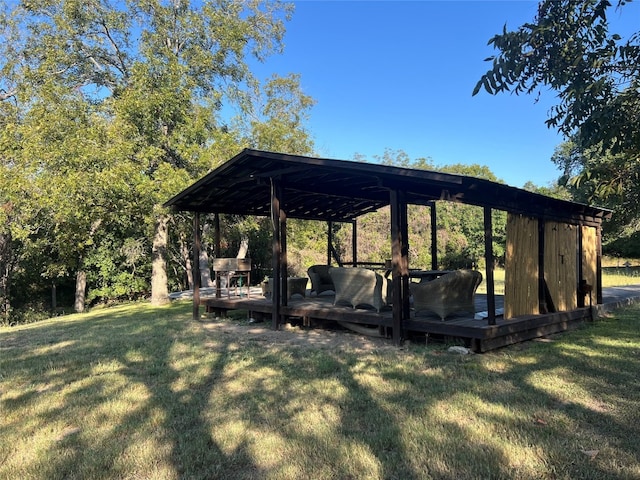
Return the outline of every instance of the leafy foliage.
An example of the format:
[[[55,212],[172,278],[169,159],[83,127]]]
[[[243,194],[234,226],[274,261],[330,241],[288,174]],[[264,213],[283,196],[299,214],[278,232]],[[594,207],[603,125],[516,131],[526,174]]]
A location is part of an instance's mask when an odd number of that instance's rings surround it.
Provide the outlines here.
[[[596,202],[615,209],[614,222],[605,228],[612,239],[622,234],[624,239],[632,239],[639,230],[638,194],[640,183],[640,40],[640,31],[625,38],[610,30],[609,17],[614,7],[609,0],[545,0],[540,2],[536,18],[513,31],[505,30],[488,41],[501,53],[486,59],[492,62],[492,68],[480,78],[473,92],[474,96],[482,89],[491,94],[508,91],[539,95],[544,86],[558,92],[559,103],[551,109],[547,125],[556,128],[572,141],[558,147],[553,159],[564,171],[559,184],[567,187],[577,201]],[[629,1],[621,0],[616,3],[616,14],[624,15]],[[630,254],[629,244],[623,248],[613,247],[617,254]]]
[[[313,101],[300,90],[298,76],[273,77],[264,88],[253,76],[246,62],[251,55],[259,60],[281,51],[284,23],[291,14],[291,5],[275,2],[213,0],[193,4],[172,1],[50,0],[35,2],[24,0],[6,5],[0,13],[0,181],[0,267],[0,298],[4,318],[11,313],[11,282],[27,261],[41,282],[66,285],[77,272],[87,271],[90,300],[134,297],[147,294],[157,272],[149,270],[152,237],[160,240],[157,246],[160,257],[167,249],[154,231],[166,223],[163,202],[250,142],[248,138],[260,138],[260,145],[309,153],[313,146],[302,125]],[[235,127],[220,115],[224,107],[236,107],[246,131]],[[171,226],[183,231],[179,223],[190,219],[179,215]],[[170,281],[175,286],[183,273],[176,268]],[[266,107],[260,110],[257,103],[266,98]]]
[[[484,266],[484,217],[483,208],[443,201],[438,201],[436,206],[437,212],[437,225],[438,267],[447,269],[480,267]],[[390,257],[390,241],[389,237],[390,211],[386,208],[363,216],[358,221],[358,261],[381,263]],[[412,268],[430,268],[432,264],[431,249],[431,213],[428,206],[410,205],[408,209],[409,244],[409,257]],[[500,181],[487,166],[457,164],[438,166],[429,158],[420,158],[413,160],[404,151],[388,149],[375,159],[383,164],[453,173]],[[492,217],[494,243],[493,247],[495,260],[499,263],[503,261],[506,235],[506,213],[501,211],[492,211]],[[336,234],[338,242],[337,249],[342,259],[348,262],[351,258],[351,227],[346,228],[343,224]],[[363,162],[363,156],[357,157]]]
[[[492,67],[478,82],[473,93],[477,94],[483,88],[490,94],[513,90],[514,93],[539,93],[544,85],[558,92],[560,103],[552,108],[547,124],[556,127],[568,137],[577,134],[579,142],[584,147],[601,146],[615,154],[623,152],[639,154],[640,132],[634,119],[640,111],[639,73],[640,38],[639,31],[626,40],[616,33],[610,33],[607,17],[611,4],[608,0],[545,0],[540,3],[535,21],[525,24],[515,31],[508,31],[506,25],[502,33],[488,40],[501,54],[486,59],[492,62]],[[629,2],[619,1],[617,8],[621,10]]]
[[[640,169],[638,163],[628,162],[625,154],[600,153],[599,148],[583,149],[574,142],[568,141],[557,147],[552,159],[564,173],[558,181],[571,195],[574,200],[586,203],[596,201],[613,210],[612,219],[604,224],[603,233],[603,249],[606,253],[617,256],[637,257],[640,253],[640,244],[638,240],[640,233],[640,192],[638,185],[640,178]]]

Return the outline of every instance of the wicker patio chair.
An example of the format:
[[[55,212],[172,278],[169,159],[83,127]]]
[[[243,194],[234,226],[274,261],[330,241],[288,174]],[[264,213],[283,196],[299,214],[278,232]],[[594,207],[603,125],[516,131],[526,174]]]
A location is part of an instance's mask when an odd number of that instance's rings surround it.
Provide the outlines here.
[[[326,291],[334,292],[335,288],[329,272],[330,266],[328,265],[314,265],[309,268],[307,272],[312,284],[311,288],[311,292],[315,292],[317,296]]]
[[[391,297],[389,290],[391,285],[385,277],[371,270],[363,268],[353,268],[331,267],[329,273],[335,287],[335,296],[334,305],[341,303],[346,303],[350,305],[354,308],[366,305],[375,308],[378,312],[390,303]]]
[[[413,296],[413,305],[416,315],[422,311],[435,313],[443,320],[452,314],[466,312],[475,313],[474,297],[477,288],[482,280],[482,274],[474,270],[457,270],[431,281],[411,284],[410,289]]]

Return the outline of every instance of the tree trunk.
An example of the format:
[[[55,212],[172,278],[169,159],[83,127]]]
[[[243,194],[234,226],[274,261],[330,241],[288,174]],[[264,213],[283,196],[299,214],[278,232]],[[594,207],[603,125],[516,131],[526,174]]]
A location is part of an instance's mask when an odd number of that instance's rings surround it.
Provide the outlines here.
[[[51,297],[51,309],[53,314],[55,315],[57,308],[57,286],[55,282],[52,282]]]
[[[165,304],[169,302],[168,291],[168,284],[166,268],[166,258],[168,239],[168,223],[169,217],[166,215],[161,215],[156,219],[152,250],[152,267],[151,290],[151,304],[157,306]]]
[[[83,258],[81,255],[78,262],[78,270],[76,274],[76,283],[74,305],[74,311],[79,313],[83,312],[85,308],[86,290],[86,273],[83,269]],[[93,221],[87,238],[93,239],[98,229],[101,225],[103,220],[100,218]]]
[[[185,238],[182,233],[180,236],[180,250],[183,264],[185,269],[184,273],[186,278],[184,283],[188,290],[193,290],[193,285],[192,268],[191,257],[187,243]]]
[[[208,237],[208,233],[210,229],[210,225],[207,220],[207,216],[203,216],[204,220],[202,227],[201,240],[201,247],[199,253],[200,286],[203,288],[213,287],[214,285],[211,279],[211,270],[208,253],[207,244],[204,239]]]
[[[75,300],[74,303],[74,311],[80,313],[84,311],[85,305],[86,279],[86,272],[82,270],[78,270],[76,276]]]
[[[10,303],[10,289],[12,265],[12,251],[11,236],[8,232],[7,234],[0,234],[0,323],[8,323],[11,308]]]
[[[209,259],[208,254],[205,248],[202,248],[199,253],[199,262],[201,282],[200,285],[203,288],[208,288],[213,286],[211,279]]]
[[[241,240],[237,256],[237,258],[242,259],[246,258],[249,246],[249,238],[247,237],[242,237]]]

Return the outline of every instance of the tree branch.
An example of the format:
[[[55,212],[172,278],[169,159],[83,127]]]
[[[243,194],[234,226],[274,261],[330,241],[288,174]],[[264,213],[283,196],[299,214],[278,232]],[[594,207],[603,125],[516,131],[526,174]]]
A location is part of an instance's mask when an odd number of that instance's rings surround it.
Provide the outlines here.
[[[120,66],[113,65],[120,70],[123,75],[125,79],[128,79],[129,75],[124,56],[118,45],[112,36],[110,31],[108,27],[104,21],[102,21],[101,25],[103,28],[105,34],[115,52],[117,58]]]
[[[0,89],[0,101],[8,100],[9,99],[16,96],[17,92],[17,90],[13,90],[7,91],[3,89]]]

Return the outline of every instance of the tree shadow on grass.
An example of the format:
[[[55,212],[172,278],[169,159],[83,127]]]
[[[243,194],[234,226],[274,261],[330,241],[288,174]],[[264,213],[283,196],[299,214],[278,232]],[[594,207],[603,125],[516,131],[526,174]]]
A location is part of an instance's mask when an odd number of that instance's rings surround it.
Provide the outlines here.
[[[516,478],[563,477],[610,478],[620,471],[603,459],[580,452],[599,447],[580,443],[585,438],[603,438],[603,449],[618,449],[617,459],[631,458],[629,469],[638,468],[638,418],[618,416],[620,409],[631,413],[639,403],[637,387],[638,356],[618,341],[620,336],[638,339],[633,322],[621,323],[615,339],[595,333],[575,341],[535,344],[475,357],[454,357],[433,349],[389,350],[382,354],[256,343],[218,332],[211,334],[190,321],[189,305],[158,309],[142,306],[136,310],[110,309],[88,320],[60,321],[30,328],[17,334],[2,332],[3,374],[13,389],[2,393],[6,418],[0,422],[0,435],[14,443],[0,448],[0,460],[27,446],[23,438],[49,428],[37,452],[21,469],[10,459],[4,463],[33,478],[108,478],[134,476],[149,478]],[[535,382],[538,371],[589,371],[589,375],[572,382],[602,402],[601,407],[584,402],[566,402],[558,393]],[[530,467],[516,465],[508,444],[536,456]],[[29,422],[16,417],[13,412],[28,412]],[[491,428],[504,428],[507,439]],[[492,425],[483,431],[476,424]],[[622,380],[635,390],[625,390]]]
[[[531,422],[541,423],[531,434],[531,439],[551,437],[553,450],[552,461],[557,471],[573,478],[632,478],[640,472],[640,449],[636,439],[640,433],[639,427],[640,393],[632,384],[626,382],[627,368],[637,371],[638,362],[630,357],[623,347],[602,348],[598,341],[582,340],[582,354],[576,351],[576,343],[569,339],[564,339],[539,350],[536,356],[541,366],[527,369],[516,365],[510,373],[513,383],[531,398],[538,400],[529,407],[537,411],[540,419],[532,417]],[[538,371],[551,374],[555,381],[551,384],[542,384],[534,377]],[[601,454],[594,458],[588,453]],[[597,352],[596,357],[589,354]]]
[[[640,446],[636,440],[640,434],[640,390],[638,386],[640,358],[637,354],[638,345],[637,308],[618,311],[615,320],[599,320],[579,331],[560,334],[548,343],[532,342],[488,354],[486,363],[504,358],[508,366],[501,372],[484,372],[489,387],[478,393],[485,403],[518,408],[521,413],[528,416],[519,421],[515,428],[522,434],[518,442],[546,448],[544,460],[548,467],[546,475],[571,478],[633,478],[640,470]],[[499,422],[498,414],[493,420],[490,411],[487,415],[488,421]],[[607,321],[615,321],[615,328],[604,326]],[[508,385],[508,389],[496,388],[496,385]]]
[[[217,345],[218,352],[205,360],[213,360],[206,366],[193,366],[202,370],[184,389],[178,386],[184,373],[175,367],[175,349],[186,343],[190,349],[199,339],[185,329],[184,308],[153,309],[142,307],[135,313],[114,309],[88,321],[57,322],[30,328],[30,339],[10,333],[11,341],[3,345],[14,357],[3,365],[3,375],[23,378],[21,391],[14,391],[3,401],[7,422],[0,427],[1,437],[18,440],[18,444],[2,452],[10,458],[19,446],[19,437],[10,435],[21,428],[24,436],[48,429],[51,433],[42,437],[37,453],[23,472],[39,478],[111,478],[132,476],[170,478],[214,478],[232,462],[213,441],[209,427],[201,417],[207,408],[209,396],[226,365],[228,341]],[[17,411],[33,412],[28,427],[11,413]],[[252,459],[245,457],[241,462],[247,466]]]

